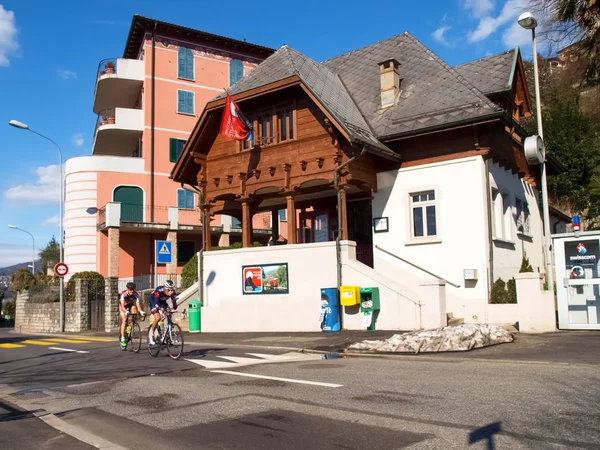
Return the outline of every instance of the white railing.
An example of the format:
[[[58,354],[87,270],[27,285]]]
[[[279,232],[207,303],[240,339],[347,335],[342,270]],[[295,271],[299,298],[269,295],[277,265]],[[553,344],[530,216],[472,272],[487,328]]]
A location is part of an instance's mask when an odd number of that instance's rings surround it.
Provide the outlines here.
[[[176,275],[156,274],[157,284],[155,285],[153,280],[153,276],[149,274],[146,275],[143,275],[125,278],[119,278],[118,283],[118,288],[120,292],[126,289],[126,284],[129,282],[134,282],[136,285],[136,290],[139,291],[150,289],[163,284],[167,279],[171,279],[175,284],[176,288],[179,288],[181,284],[181,275]]]

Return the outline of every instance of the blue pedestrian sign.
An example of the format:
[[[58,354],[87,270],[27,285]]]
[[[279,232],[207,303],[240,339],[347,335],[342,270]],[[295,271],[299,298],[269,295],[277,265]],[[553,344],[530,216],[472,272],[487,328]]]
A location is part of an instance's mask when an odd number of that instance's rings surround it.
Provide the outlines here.
[[[167,264],[172,262],[172,242],[166,241],[156,240],[156,263],[161,264]]]

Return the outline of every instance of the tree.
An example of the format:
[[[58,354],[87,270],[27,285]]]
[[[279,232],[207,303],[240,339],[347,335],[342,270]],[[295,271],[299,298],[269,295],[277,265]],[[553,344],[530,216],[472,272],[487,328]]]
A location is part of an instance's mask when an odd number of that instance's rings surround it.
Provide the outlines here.
[[[582,112],[579,106],[579,95],[572,89],[552,89],[544,99],[543,117],[544,139],[547,151],[552,154],[564,165],[566,170],[562,173],[548,177],[548,188],[551,204],[571,204],[571,213],[582,213],[586,211],[590,214],[591,200],[589,186],[596,168],[600,163],[600,143],[592,119]],[[522,123],[528,134],[537,134],[537,122],[534,116]]]
[[[583,72],[586,80],[590,83],[597,84],[600,80],[600,1],[596,0],[530,0],[536,16],[541,20],[542,35],[549,41],[557,43],[567,43],[576,42],[575,49],[585,61],[585,68]]]
[[[19,292],[24,290],[28,290],[32,286],[36,284],[36,279],[34,275],[27,269],[19,269],[11,276],[11,290],[14,292]]]
[[[60,261],[60,247],[54,236],[49,242],[44,250],[40,251],[39,255],[41,260],[42,272],[46,274],[46,269],[53,266]]]

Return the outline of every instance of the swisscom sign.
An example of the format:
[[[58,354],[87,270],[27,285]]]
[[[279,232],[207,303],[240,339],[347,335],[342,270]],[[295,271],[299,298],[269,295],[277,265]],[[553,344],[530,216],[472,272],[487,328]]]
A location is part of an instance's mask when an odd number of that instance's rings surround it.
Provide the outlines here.
[[[565,259],[566,265],[570,268],[575,265],[595,265],[599,262],[600,252],[599,240],[585,240],[583,241],[577,241],[565,242]]]

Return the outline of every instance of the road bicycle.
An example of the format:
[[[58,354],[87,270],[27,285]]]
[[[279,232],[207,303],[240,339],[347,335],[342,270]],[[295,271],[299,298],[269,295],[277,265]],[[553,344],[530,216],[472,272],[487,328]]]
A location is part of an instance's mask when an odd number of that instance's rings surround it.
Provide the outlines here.
[[[122,351],[126,351],[131,342],[131,349],[136,353],[138,353],[141,347],[142,337],[141,327],[138,325],[137,318],[138,314],[133,314],[129,311],[127,311],[126,326],[125,336],[126,340],[126,345],[121,347]],[[145,314],[141,320],[145,322]]]
[[[172,315],[176,313],[168,309],[166,312],[162,313],[161,318],[154,332],[154,339],[155,345],[151,345],[148,341],[148,350],[150,354],[155,357],[158,355],[163,346],[166,346],[169,356],[176,361],[183,353],[184,339],[180,326],[172,321]],[[148,331],[148,336],[150,336],[152,321]]]

